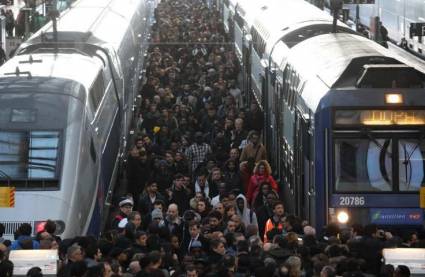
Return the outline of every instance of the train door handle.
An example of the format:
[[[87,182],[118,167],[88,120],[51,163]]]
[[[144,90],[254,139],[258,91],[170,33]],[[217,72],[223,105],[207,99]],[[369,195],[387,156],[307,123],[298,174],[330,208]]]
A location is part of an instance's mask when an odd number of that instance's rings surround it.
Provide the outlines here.
[[[111,203],[113,191],[112,190],[108,190],[108,191],[105,201],[105,206],[110,207],[112,203]]]
[[[310,197],[311,197],[315,196],[315,192],[314,188],[310,188],[307,193]]]
[[[289,191],[291,195],[294,195],[294,190],[293,186],[289,184],[288,187]]]

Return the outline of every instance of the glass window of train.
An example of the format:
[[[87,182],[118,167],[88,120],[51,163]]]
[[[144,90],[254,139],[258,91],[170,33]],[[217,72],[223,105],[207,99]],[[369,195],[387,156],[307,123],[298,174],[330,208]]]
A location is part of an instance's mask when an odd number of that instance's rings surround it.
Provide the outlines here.
[[[284,102],[288,102],[289,90],[290,84],[289,75],[290,69],[290,65],[287,65],[283,73],[283,79],[282,94],[282,98],[286,101]]]
[[[103,66],[103,70],[104,78],[102,79],[106,80],[110,80],[110,71],[109,67],[112,66],[109,64],[109,60],[110,60],[103,51],[97,50],[96,53],[96,57],[102,60]],[[107,83],[105,83],[104,86],[107,87]],[[111,56],[111,59],[113,63],[113,60]]]
[[[104,93],[104,83],[103,72],[100,72],[92,85],[89,92],[92,105],[93,111],[96,111],[98,108],[103,97]]]
[[[114,69],[115,78],[123,76],[122,75],[122,73],[120,64],[117,53],[116,53],[115,49],[111,46],[107,46],[107,48],[112,65]]]
[[[90,156],[93,162],[96,163],[97,156],[96,154],[96,150],[94,144],[93,138],[91,138],[90,143]]]
[[[283,42],[290,48],[305,40],[319,35],[324,34],[332,33],[332,25],[328,24],[319,24],[317,25],[311,25],[301,28],[297,29],[290,33],[284,36],[281,40]],[[355,31],[349,29],[344,27],[338,27],[338,32],[351,33],[355,34]]]
[[[298,87],[299,83],[299,78],[297,73],[293,70],[291,76],[290,82],[291,82],[290,86],[289,99],[288,104],[292,110],[294,109],[296,100]]]
[[[425,141],[422,139],[400,139],[398,142],[399,160],[398,164],[399,188],[400,191],[413,191],[417,192],[424,183],[424,173],[425,151]]]
[[[292,149],[294,144],[293,141],[294,132],[293,129],[293,125],[295,120],[294,118],[294,114],[289,108],[287,105],[283,105],[284,110],[283,123],[282,121],[283,127],[283,137],[286,139],[287,143],[288,149]]]
[[[238,13],[240,12],[236,12],[235,16],[235,20],[240,28],[243,29],[244,25],[244,21],[240,14]]]
[[[40,183],[32,182],[31,187],[43,187],[42,180],[57,180],[59,175],[58,164],[58,159],[60,155],[60,131],[0,131],[0,164],[2,165],[0,179],[11,179],[11,181],[17,180],[39,180]],[[26,186],[28,182],[20,182],[19,184]]]
[[[392,172],[393,172],[392,163],[392,140],[382,138],[378,139],[360,138],[343,138],[335,140],[334,158],[335,180],[335,187],[336,191],[345,192],[355,192],[364,191],[368,192],[391,191],[393,187]]]
[[[424,88],[425,75],[415,69],[410,67],[406,67],[402,68],[394,66],[388,65],[382,65],[378,66],[372,66],[364,67],[362,72],[357,82],[357,87],[362,88]]]
[[[303,155],[305,156],[307,160],[311,160],[310,153],[310,146],[311,146],[310,142],[312,138],[309,131],[310,125],[306,120],[302,118],[300,121],[301,121],[300,127],[302,134],[302,135]]]

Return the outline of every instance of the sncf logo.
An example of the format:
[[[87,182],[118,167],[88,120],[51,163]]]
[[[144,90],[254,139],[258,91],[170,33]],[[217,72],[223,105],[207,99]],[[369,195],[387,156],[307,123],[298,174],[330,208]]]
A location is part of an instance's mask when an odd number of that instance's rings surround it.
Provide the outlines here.
[[[413,214],[409,214],[409,219],[414,220],[419,220],[421,218],[421,214],[419,213],[411,213]]]

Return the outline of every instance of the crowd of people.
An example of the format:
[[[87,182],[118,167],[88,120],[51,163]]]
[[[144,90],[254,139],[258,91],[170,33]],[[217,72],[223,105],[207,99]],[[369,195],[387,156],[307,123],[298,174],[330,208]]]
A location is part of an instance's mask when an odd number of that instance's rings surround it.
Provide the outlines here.
[[[31,237],[31,226],[27,224],[20,225],[15,242],[0,241],[0,276],[12,276],[13,264],[7,258],[8,251],[22,249],[57,249],[61,260],[58,276],[268,276],[319,276],[323,277],[342,276],[411,276],[407,266],[382,265],[382,248],[387,247],[419,247],[425,245],[425,233],[412,232],[401,238],[380,230],[374,225],[357,225],[344,229],[332,224],[319,233],[299,217],[286,213],[284,203],[279,199],[281,185],[274,180],[265,147],[261,142],[264,116],[255,102],[247,106],[246,97],[237,86],[239,66],[232,43],[228,43],[218,11],[207,7],[212,4],[196,0],[169,0],[160,2],[156,10],[146,74],[146,81],[141,88],[142,102],[139,115],[136,121],[137,136],[128,156],[126,172],[128,193],[117,201],[117,212],[113,214],[108,229],[99,239],[89,236],[61,239],[55,235],[55,223],[48,221],[35,239]],[[32,268],[26,276],[42,276],[41,268]]]

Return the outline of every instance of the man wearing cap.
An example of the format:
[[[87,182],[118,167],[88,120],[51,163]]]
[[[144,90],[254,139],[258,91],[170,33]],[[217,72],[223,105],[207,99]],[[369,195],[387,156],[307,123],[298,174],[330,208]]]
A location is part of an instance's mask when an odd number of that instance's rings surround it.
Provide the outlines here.
[[[132,211],[134,204],[133,200],[129,198],[125,198],[125,197],[120,199],[119,206],[120,210],[119,214],[117,214],[112,222],[112,228],[117,229],[119,228],[119,224],[123,219],[128,217],[128,216]]]

